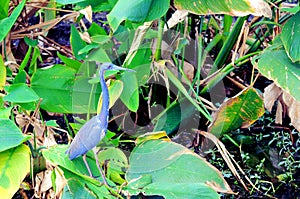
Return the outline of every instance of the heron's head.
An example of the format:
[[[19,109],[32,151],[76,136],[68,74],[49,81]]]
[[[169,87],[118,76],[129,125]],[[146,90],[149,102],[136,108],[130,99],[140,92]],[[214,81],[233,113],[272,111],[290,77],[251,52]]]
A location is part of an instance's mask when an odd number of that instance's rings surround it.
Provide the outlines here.
[[[105,64],[104,62],[101,66],[101,69],[102,71],[107,70],[124,70],[132,72],[136,72],[133,70],[129,69],[120,67],[111,63],[107,62]]]

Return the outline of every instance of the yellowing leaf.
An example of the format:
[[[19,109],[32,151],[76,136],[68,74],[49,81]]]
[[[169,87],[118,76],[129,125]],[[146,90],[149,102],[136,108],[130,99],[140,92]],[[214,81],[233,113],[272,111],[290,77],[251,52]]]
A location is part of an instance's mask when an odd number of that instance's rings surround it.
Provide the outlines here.
[[[246,128],[254,122],[261,116],[264,114],[264,109],[262,97],[260,96],[254,88],[251,87],[244,90],[234,97],[224,102],[216,113],[214,119],[212,123],[209,127],[209,132],[213,134],[218,137],[227,132],[238,128],[242,127]]]
[[[269,6],[265,1],[261,0],[230,0],[232,1],[224,0],[213,1],[211,0],[188,0],[190,1],[184,0],[175,0],[174,3],[178,10],[187,10],[192,13],[201,15],[212,14],[224,14],[236,16],[245,16],[251,14],[257,16],[263,16],[261,15],[271,18],[272,16],[272,12]]]
[[[109,108],[111,108],[119,98],[122,92],[123,88],[123,82],[119,80],[114,80],[108,88],[109,92],[109,100],[110,98]],[[102,92],[101,95],[99,99],[97,110],[98,115],[99,114],[101,109],[102,103]]]
[[[13,196],[18,190],[22,181],[30,171],[30,151],[28,147],[28,146],[22,144],[20,146],[4,151],[0,153],[0,192],[1,198],[12,198]]]
[[[0,54],[0,90],[3,90],[3,86],[5,85],[6,79],[6,68],[4,64],[2,56]]]

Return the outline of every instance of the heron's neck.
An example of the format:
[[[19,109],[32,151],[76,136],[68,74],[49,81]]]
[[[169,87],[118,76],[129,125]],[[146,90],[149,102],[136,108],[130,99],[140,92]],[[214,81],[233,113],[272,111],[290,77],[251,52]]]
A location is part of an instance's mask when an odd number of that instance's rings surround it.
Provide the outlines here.
[[[100,82],[102,90],[102,102],[101,111],[99,115],[100,122],[101,121],[106,121],[106,125],[108,121],[109,111],[109,94],[107,86],[105,80],[104,73],[105,75],[105,70],[100,70]]]

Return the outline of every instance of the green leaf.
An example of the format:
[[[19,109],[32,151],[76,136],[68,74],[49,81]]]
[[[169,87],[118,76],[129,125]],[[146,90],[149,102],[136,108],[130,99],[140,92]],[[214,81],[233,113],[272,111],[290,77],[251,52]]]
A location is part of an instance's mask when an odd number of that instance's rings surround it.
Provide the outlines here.
[[[4,151],[17,146],[31,138],[31,136],[24,136],[21,132],[19,128],[10,120],[8,119],[4,119],[0,118],[0,127],[1,125],[0,132],[0,137],[1,143],[0,148],[0,152]]]
[[[13,11],[10,16],[0,20],[0,41],[1,43],[6,36],[10,30],[20,14],[22,10],[23,9],[26,2],[26,0],[23,0]]]
[[[222,104],[219,109],[215,114],[214,120],[210,126],[208,131],[218,137],[222,136],[224,132],[225,133],[238,128],[242,127],[246,128],[254,122],[261,116],[264,114],[264,107],[262,98],[254,88],[250,87],[242,91],[236,96],[229,99]]]
[[[269,79],[273,80],[276,84],[287,92],[291,95],[298,101],[300,101],[300,89],[299,85],[300,73],[300,63],[293,63],[288,56],[285,50],[282,49],[278,43],[266,49],[261,55],[256,57],[256,59],[259,59],[257,64],[259,72],[263,75]]]
[[[93,43],[91,44],[89,44],[85,46],[85,47],[80,50],[79,50],[78,54],[80,55],[86,53],[87,53],[92,50],[96,48],[99,48],[101,46],[99,44]]]
[[[87,45],[86,42],[81,39],[79,32],[73,24],[71,26],[71,32],[70,41],[73,52],[74,55],[77,60],[81,60],[85,58],[87,54],[88,53],[79,54],[79,51]]]
[[[130,3],[126,0],[119,0],[116,4],[112,10],[107,16],[108,21],[113,30],[114,31],[115,31],[123,20],[129,20],[133,22],[141,23],[154,20],[159,18],[164,15],[167,11],[169,7],[170,3],[170,0],[148,0],[144,1],[136,0],[131,0]]]
[[[218,199],[220,198],[219,194],[210,187],[207,185],[203,183],[175,183],[177,184],[171,183],[152,183],[147,186],[144,187],[143,190],[144,195],[148,196],[157,195],[162,195],[165,199],[184,198],[197,198],[214,199]]]
[[[230,188],[218,170],[211,165],[204,159],[182,146],[173,142],[168,142],[160,140],[149,140],[135,147],[130,156],[129,159],[130,164],[126,177],[129,183],[127,187],[131,194],[137,194],[137,192],[142,192],[148,195],[152,195],[153,194],[166,196],[168,198],[190,198],[188,197],[181,197],[191,194],[195,194],[199,197],[194,198],[206,198],[207,195],[210,198],[216,198],[217,194],[213,189],[222,192],[231,192]],[[184,189],[174,190],[175,187],[179,187],[182,185],[188,189]],[[203,190],[197,195],[199,188]],[[146,182],[144,177],[148,175],[148,176]],[[171,197],[170,193],[173,193],[173,197]],[[143,182],[139,183],[141,179]]]
[[[8,17],[9,4],[10,0],[3,0],[1,1],[0,10],[0,20],[4,19],[4,18]]]
[[[75,69],[60,65],[54,65],[53,67],[45,69],[39,69],[33,76],[31,80],[31,86],[34,90],[43,100],[41,104],[41,108],[48,111],[52,112],[65,113],[86,113],[89,109],[91,113],[95,113],[96,111],[99,95],[100,97],[100,86],[98,85],[94,87],[88,83],[88,78],[84,73],[81,77],[80,73],[76,78],[76,71]],[[90,67],[89,62],[87,66]]]
[[[123,170],[127,169],[128,167],[128,161],[127,157],[122,150],[119,149],[114,147],[110,147],[106,149],[99,152],[98,156],[99,162],[101,162],[106,161],[107,165],[107,176],[115,182],[119,183],[120,184],[124,183],[126,181],[120,176],[124,174]]]
[[[97,23],[93,22],[90,27],[89,27],[87,31],[91,37],[98,35],[105,35],[107,34],[104,28],[103,28],[99,25]]]
[[[25,71],[26,70],[19,70],[18,74],[16,75],[13,81],[13,84],[26,83],[26,75],[27,75]]]
[[[62,55],[58,52],[57,55],[66,65],[67,66],[76,70],[78,70],[80,67],[82,63],[78,61],[67,57]]]
[[[41,103],[41,108],[45,110],[53,112],[66,113],[71,113],[73,109],[72,104],[72,86],[74,85],[74,81],[76,72],[74,69],[60,65],[54,65],[53,67],[45,69],[38,69],[32,77],[31,82],[31,88],[43,99]]]
[[[3,90],[4,85],[5,87],[6,79],[6,65],[5,67],[4,62],[2,57],[0,54],[0,90]]]
[[[92,36],[91,39],[92,41],[98,44],[102,44],[102,45],[111,41],[111,37],[108,35],[94,35],[96,36]]]
[[[169,79],[178,89],[191,103],[192,104],[193,104],[196,109],[205,115],[207,119],[211,119],[211,116],[206,114],[205,110],[202,109],[198,104],[195,99],[192,98],[188,92],[187,92],[185,88],[175,75],[167,68],[166,69],[166,73]]]
[[[28,147],[28,146],[21,144],[23,145],[18,146],[18,147],[7,150],[0,153],[0,190],[1,198],[12,198],[15,193],[19,190],[20,186],[21,183],[29,172],[30,170],[30,151]]]
[[[28,87],[25,83],[17,83],[19,84],[14,84],[10,86],[9,86],[7,91],[8,93],[4,98],[5,101],[16,103],[25,103],[34,102],[38,100],[39,100],[39,96],[35,93],[33,89]]]
[[[190,1],[182,0],[176,0],[174,1],[175,7],[179,10],[186,10],[192,13],[200,15],[215,14],[226,14],[236,16],[245,16],[251,14],[256,16],[260,16],[263,15],[270,18],[272,17],[272,12],[268,4],[262,0],[251,1],[247,0],[236,0],[232,1],[222,0],[215,1],[207,0],[188,0]]]
[[[293,62],[299,62],[300,60],[300,47],[299,49],[300,41],[300,36],[299,38],[300,30],[300,22],[299,24],[300,18],[300,12],[299,12],[296,14],[287,21],[284,26],[282,30],[281,39],[283,43],[285,49],[289,57],[292,61]]]
[[[87,161],[90,168],[92,172],[96,179],[89,176],[86,166],[81,156],[71,161],[65,152],[66,152],[68,146],[64,145],[59,145],[43,150],[42,152],[45,159],[55,164],[60,166],[64,172],[64,176],[68,179],[68,183],[72,186],[65,188],[64,193],[68,196],[73,196],[70,198],[78,198],[74,196],[90,196],[87,198],[94,198],[91,196],[96,195],[96,197],[101,198],[105,197],[112,198],[109,192],[105,186],[101,186],[100,180],[102,181],[100,173],[96,165],[96,162],[92,151],[87,152]],[[114,186],[112,182],[108,180],[110,185]],[[92,192],[89,195],[88,192]]]
[[[81,179],[77,177],[78,178],[70,177],[73,175],[67,169],[66,171],[65,169],[64,174],[67,179],[69,175],[69,178],[67,182],[67,186],[65,186],[63,191],[62,198],[63,199],[77,198],[92,199],[97,199],[97,196],[93,194],[93,192],[84,185],[84,181]]]
[[[85,60],[88,61],[96,61],[102,63],[107,62],[111,62],[111,61],[105,50],[101,47],[94,49],[90,52]]]
[[[175,131],[182,124],[188,119],[189,119],[196,113],[195,108],[193,105],[186,100],[181,100],[180,102],[176,102],[176,101],[169,106],[165,109],[156,117],[152,120],[152,122],[155,126],[153,131],[165,131],[168,135]]]
[[[149,79],[151,68],[150,69],[151,59],[151,54],[152,52],[150,46],[147,45],[146,47],[142,46],[144,47],[140,48],[136,51],[134,56],[129,65],[128,63],[128,66],[126,62],[126,66],[135,70],[137,72],[135,73],[138,81],[138,85],[143,85],[147,83]]]
[[[10,107],[6,108],[2,110],[0,108],[0,118],[5,119],[9,119],[11,114],[11,111],[13,107]]]
[[[126,72],[122,75],[121,80],[125,85],[124,87],[121,95],[120,98],[124,104],[128,107],[128,109],[134,112],[136,112],[138,108],[139,104],[139,100],[138,85],[137,79],[134,73],[128,72]]]
[[[38,45],[38,40],[30,39],[29,37],[25,36],[24,39],[25,43],[30,46],[33,47],[34,47]]]

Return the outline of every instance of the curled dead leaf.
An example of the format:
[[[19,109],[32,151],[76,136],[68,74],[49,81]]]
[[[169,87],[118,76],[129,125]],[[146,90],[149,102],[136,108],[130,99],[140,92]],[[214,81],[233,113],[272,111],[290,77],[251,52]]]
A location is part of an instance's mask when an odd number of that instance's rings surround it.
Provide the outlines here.
[[[41,172],[36,175],[35,180],[35,194],[34,194],[36,198],[45,198],[46,195],[48,190],[51,188],[52,188],[51,173],[51,171],[47,170],[42,172]]]
[[[87,20],[91,23],[93,22],[92,17],[92,8],[90,5],[85,8],[79,11],[80,13],[84,15]]]
[[[286,114],[290,117],[291,123],[299,132],[300,130],[300,102],[298,101],[292,96],[274,83],[265,88],[264,97],[264,103],[267,110],[271,111],[276,101],[278,102],[277,107],[276,114],[276,118],[275,122],[281,124],[282,124],[282,119]]]

